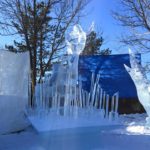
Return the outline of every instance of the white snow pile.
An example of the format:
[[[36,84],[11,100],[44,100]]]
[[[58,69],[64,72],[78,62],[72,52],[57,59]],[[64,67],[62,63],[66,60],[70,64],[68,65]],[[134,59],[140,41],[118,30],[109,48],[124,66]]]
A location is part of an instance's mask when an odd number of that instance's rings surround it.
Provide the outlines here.
[[[148,125],[147,127],[146,120],[147,114],[127,114],[129,115],[123,114],[125,115],[121,115],[120,118],[120,122],[123,127],[124,125],[124,128],[119,128],[112,131],[112,133],[120,134],[133,135],[150,135],[150,128]]]
[[[28,80],[30,68],[29,54],[28,52],[24,53],[17,53],[17,54],[10,52],[2,50],[0,52],[0,134],[3,134],[20,130],[24,129],[28,124],[27,120],[25,120],[24,112],[28,102]]]

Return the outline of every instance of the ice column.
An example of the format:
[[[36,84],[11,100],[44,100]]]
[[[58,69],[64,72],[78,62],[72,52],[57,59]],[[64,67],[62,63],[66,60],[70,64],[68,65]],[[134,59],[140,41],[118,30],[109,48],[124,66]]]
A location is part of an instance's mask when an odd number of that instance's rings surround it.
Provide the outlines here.
[[[81,53],[85,46],[86,38],[86,34],[79,25],[75,25],[73,28],[72,32],[70,34],[70,38],[68,42],[67,40],[67,46],[68,44],[67,51],[69,55],[68,58],[68,70],[66,82],[65,100],[65,105],[64,103],[65,109],[65,113],[67,113],[69,111],[71,104],[72,101],[76,101],[77,96],[77,92],[76,88],[78,79],[78,66],[79,54]]]

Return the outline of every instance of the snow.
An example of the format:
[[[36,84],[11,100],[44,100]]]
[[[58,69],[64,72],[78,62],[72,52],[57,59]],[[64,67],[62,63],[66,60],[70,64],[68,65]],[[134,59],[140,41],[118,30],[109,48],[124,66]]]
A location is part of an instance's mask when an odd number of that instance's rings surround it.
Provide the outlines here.
[[[1,50],[0,55],[0,134],[2,134],[16,131],[21,130],[28,126],[30,124],[29,123],[26,119],[24,112],[28,103],[28,81],[29,73],[30,67],[29,69],[30,64],[29,59],[29,52],[16,54],[8,51]]]
[[[146,129],[148,130],[144,133],[144,132],[139,133],[139,129],[144,129],[144,125],[146,116],[146,114],[137,114],[133,115],[123,115],[120,117],[122,122],[120,125],[114,126],[107,126],[91,127],[81,128],[69,129],[59,130],[42,133],[38,133],[31,127],[22,132],[13,134],[4,135],[0,135],[0,150],[149,150],[150,144],[150,138],[149,134],[147,134],[150,130]],[[134,129],[132,130],[127,130],[129,129]]]

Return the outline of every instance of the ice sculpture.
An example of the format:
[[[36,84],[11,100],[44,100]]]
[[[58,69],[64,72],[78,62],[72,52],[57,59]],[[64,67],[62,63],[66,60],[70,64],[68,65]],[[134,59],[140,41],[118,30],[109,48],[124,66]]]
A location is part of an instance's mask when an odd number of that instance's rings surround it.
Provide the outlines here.
[[[36,86],[35,95],[35,101],[34,108],[28,109],[28,117],[33,125],[39,132],[44,131],[60,129],[67,128],[72,128],[86,126],[97,126],[101,125],[114,124],[118,117],[118,99],[119,94],[115,93],[112,97],[107,94],[99,85],[100,73],[96,76],[93,72],[91,79],[91,88],[90,93],[82,89],[82,81],[78,80],[78,65],[79,55],[85,47],[86,38],[86,34],[79,25],[75,25],[73,29],[67,42],[67,50],[68,56],[62,58],[62,62],[58,64],[54,64],[53,68],[53,72],[52,76],[44,79],[41,83]],[[66,65],[63,65],[64,61],[68,61]]]
[[[28,80],[30,68],[29,53],[27,53],[29,52],[16,54],[8,51],[2,50],[0,52],[0,134],[5,133],[17,131],[25,128],[29,123],[25,118],[25,116],[24,111],[25,111],[28,104]]]
[[[67,78],[66,83],[65,100],[65,104],[64,104],[66,112],[66,114],[68,110],[69,112],[70,106],[72,101],[76,100],[77,90],[76,88],[78,79],[78,65],[79,55],[83,50],[85,46],[86,40],[86,34],[79,25],[75,25],[73,28],[72,32],[70,34],[70,42],[66,42],[68,43],[67,52],[70,52],[70,55],[68,57],[68,61]]]
[[[130,59],[131,68],[125,65],[124,65],[127,71],[131,77],[135,84],[137,91],[138,97],[140,102],[143,106],[148,116],[146,119],[146,123],[149,127],[150,125],[150,83],[146,76],[146,74],[143,67],[141,66],[136,58],[136,54],[134,53],[130,50],[129,49]]]

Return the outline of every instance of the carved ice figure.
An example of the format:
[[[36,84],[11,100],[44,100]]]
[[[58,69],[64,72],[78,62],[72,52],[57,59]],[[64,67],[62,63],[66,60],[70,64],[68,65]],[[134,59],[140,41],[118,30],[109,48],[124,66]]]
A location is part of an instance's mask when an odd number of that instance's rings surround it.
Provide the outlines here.
[[[136,60],[136,55],[130,50],[129,49],[130,59],[131,68],[124,64],[125,68],[131,77],[135,84],[137,91],[138,97],[140,102],[143,106],[145,110],[147,113],[148,117],[146,119],[146,123],[149,127],[150,123],[150,83],[146,76],[146,74],[143,67],[139,64],[137,58]]]
[[[77,94],[76,87],[78,79],[78,65],[79,55],[83,50],[85,46],[86,40],[86,34],[82,29],[80,25],[75,25],[73,28],[73,29],[69,35],[69,41],[67,41],[67,51],[69,55],[68,58],[68,66],[67,79],[66,84],[65,101],[65,106],[70,106],[71,101],[72,101],[76,100]]]
[[[73,29],[69,35],[69,41],[71,41],[67,43],[71,43],[68,45],[71,46],[71,54],[76,55],[74,54],[79,55],[81,53],[85,46],[86,38],[86,34],[82,29],[80,25],[75,25],[73,28]]]
[[[68,57],[69,66],[69,70],[72,71],[72,72],[76,78],[75,79],[77,82],[78,74],[78,62],[80,53],[82,52],[85,46],[86,40],[86,34],[82,29],[80,25],[75,25],[73,28],[72,32],[70,34],[70,42],[68,42],[68,48],[67,48],[68,50],[66,51],[70,51],[70,55],[71,53],[70,57]]]

